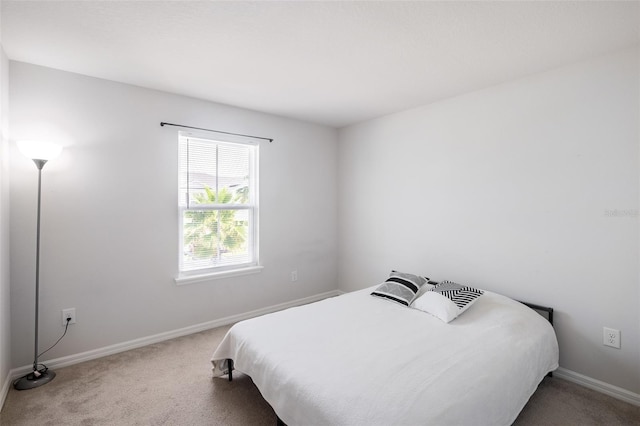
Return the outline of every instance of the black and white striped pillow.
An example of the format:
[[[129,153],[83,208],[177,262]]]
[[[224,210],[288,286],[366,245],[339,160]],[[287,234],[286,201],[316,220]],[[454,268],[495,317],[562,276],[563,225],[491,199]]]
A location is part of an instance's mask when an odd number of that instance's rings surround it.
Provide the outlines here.
[[[410,307],[427,312],[448,323],[460,315],[470,307],[478,298],[485,293],[481,290],[449,281],[444,281],[414,300]]]
[[[405,306],[409,306],[416,296],[417,292],[430,280],[424,277],[396,271],[392,271],[386,281],[376,288],[371,294],[371,295],[393,301],[401,304]]]

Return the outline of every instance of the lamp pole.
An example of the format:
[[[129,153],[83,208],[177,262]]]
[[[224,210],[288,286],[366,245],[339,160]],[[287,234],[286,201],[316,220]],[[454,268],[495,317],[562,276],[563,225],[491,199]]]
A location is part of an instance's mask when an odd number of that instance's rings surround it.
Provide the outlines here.
[[[38,169],[37,209],[36,245],[35,280],[35,333],[34,356],[33,371],[37,373],[38,357],[38,344],[39,340],[38,336],[39,332],[39,271],[40,249],[40,229],[41,207],[41,183],[42,169],[46,163],[47,160],[34,159],[33,161]],[[55,377],[55,373],[51,372],[54,375]]]
[[[32,159],[38,170],[37,209],[36,244],[35,275],[35,330],[34,353],[33,368],[32,372],[14,381],[13,385],[16,390],[25,390],[35,388],[50,382],[56,376],[55,372],[51,371],[44,365],[42,369],[38,370],[39,322],[39,312],[40,250],[41,197],[42,175],[42,169],[49,159],[58,155],[61,149],[53,144],[45,143],[25,142],[17,145],[24,155]]]

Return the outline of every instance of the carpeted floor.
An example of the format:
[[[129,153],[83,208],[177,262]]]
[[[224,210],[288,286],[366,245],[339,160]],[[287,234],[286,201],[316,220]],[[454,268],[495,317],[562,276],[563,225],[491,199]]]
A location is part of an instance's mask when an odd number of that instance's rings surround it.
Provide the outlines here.
[[[86,425],[276,425],[276,415],[247,376],[235,373],[233,382],[221,379],[212,379],[209,358],[229,327],[222,327],[56,370],[57,376],[53,381],[39,388],[26,391],[10,390],[0,416],[0,425]],[[640,425],[640,408],[620,401],[557,378],[546,378],[514,424],[520,426],[559,425]],[[480,414],[477,425],[483,425]]]

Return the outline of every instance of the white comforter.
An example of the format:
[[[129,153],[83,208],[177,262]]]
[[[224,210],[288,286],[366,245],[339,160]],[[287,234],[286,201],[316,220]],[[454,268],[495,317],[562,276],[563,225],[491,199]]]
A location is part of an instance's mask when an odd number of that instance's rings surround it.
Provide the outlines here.
[[[543,317],[521,304],[498,294],[487,292],[467,311],[448,325],[429,314],[370,296],[371,288],[244,321],[233,326],[213,354],[214,376],[223,375],[227,359],[232,359],[236,369],[250,376],[264,397],[288,426],[307,425],[507,425],[512,423],[546,374],[558,367],[558,344],[553,329]]]

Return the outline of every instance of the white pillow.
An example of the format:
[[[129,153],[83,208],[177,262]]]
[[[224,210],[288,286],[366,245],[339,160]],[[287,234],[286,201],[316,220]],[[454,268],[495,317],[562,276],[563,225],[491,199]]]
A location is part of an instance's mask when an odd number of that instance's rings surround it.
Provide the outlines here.
[[[466,286],[461,285],[450,281],[443,281],[416,299],[411,303],[411,307],[426,312],[435,316],[444,322],[448,323],[460,315],[470,307],[484,292],[481,290]]]

